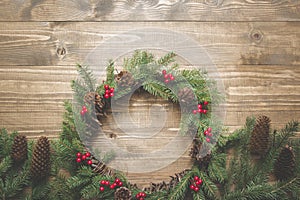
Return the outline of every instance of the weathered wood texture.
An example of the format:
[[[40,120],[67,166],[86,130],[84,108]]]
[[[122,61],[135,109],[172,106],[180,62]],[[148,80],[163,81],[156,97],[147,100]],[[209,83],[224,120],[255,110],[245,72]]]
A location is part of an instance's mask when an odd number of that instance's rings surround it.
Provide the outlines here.
[[[54,138],[58,136],[61,126],[63,110],[63,101],[72,99],[72,93],[69,82],[76,77],[75,63],[82,63],[87,54],[104,41],[129,30],[151,27],[164,28],[181,33],[190,37],[203,47],[216,65],[220,76],[214,78],[223,80],[225,89],[226,101],[226,117],[224,123],[231,131],[243,125],[247,116],[263,114],[271,117],[272,127],[279,128],[292,119],[300,120],[300,0],[264,0],[260,1],[242,0],[188,0],[184,1],[166,0],[121,0],[117,1],[109,0],[76,0],[54,1],[47,0],[33,1],[1,0],[0,5],[0,127],[5,127],[11,130],[17,130],[33,138],[43,135]],[[185,154],[181,159],[158,172],[153,179],[151,173],[144,176],[138,174],[130,174],[130,180],[143,184],[143,180],[150,181],[168,180],[169,176],[191,165],[189,157]],[[133,40],[139,36],[131,33],[124,36],[123,40],[129,39]]]
[[[220,65],[244,65],[254,64],[263,65],[300,65],[300,22],[230,22],[226,23],[222,22],[187,22],[183,23],[177,22],[164,22],[160,23],[150,22],[103,23],[97,22],[30,22],[27,23],[19,22],[12,23],[0,22],[0,49],[1,65],[36,65],[40,66],[59,65],[65,65],[70,66],[77,62],[82,62],[89,52],[106,40],[121,33],[124,41],[139,39],[138,35],[126,33],[127,30],[137,29],[141,29],[150,27],[165,28],[185,34],[193,39],[206,50],[214,63]],[[188,46],[183,48],[190,50]]]
[[[182,1],[170,0],[80,0],[66,0],[62,1],[42,0],[35,1],[29,0],[20,1],[16,0],[2,0],[0,3],[0,20],[3,21],[155,21],[161,21],[178,20],[187,21],[191,20],[204,21],[299,21],[300,15],[300,2],[297,0],[262,0],[258,1],[244,0],[186,0]]]

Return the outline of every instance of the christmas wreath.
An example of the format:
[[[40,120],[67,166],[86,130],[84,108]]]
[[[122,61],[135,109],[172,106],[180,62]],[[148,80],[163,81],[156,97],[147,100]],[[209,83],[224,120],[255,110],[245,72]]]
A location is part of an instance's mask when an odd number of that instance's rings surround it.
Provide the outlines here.
[[[27,141],[26,137],[15,132],[9,135],[5,129],[1,129],[0,140],[0,196],[4,199],[60,199],[64,200],[85,199],[114,199],[118,200],[169,199],[175,200],[190,199],[219,199],[223,200],[250,199],[262,200],[269,199],[297,199],[300,195],[300,140],[294,137],[299,129],[299,123],[295,121],[290,122],[280,130],[271,130],[271,122],[267,116],[253,117],[247,118],[245,126],[228,135],[220,134],[226,132],[217,124],[211,113],[213,101],[217,102],[220,96],[208,89],[212,83],[206,78],[205,74],[196,70],[176,70],[177,64],[173,62],[175,54],[171,53],[159,59],[155,59],[153,55],[143,51],[138,51],[129,59],[125,60],[124,70],[115,73],[114,62],[108,64],[106,80],[97,86],[92,74],[87,67],[77,66],[81,78],[72,82],[76,100],[72,103],[66,101],[62,131],[58,140],[49,140],[44,136],[35,141]],[[194,138],[189,153],[195,164],[190,168],[174,174],[169,181],[154,183],[150,182],[149,187],[140,188],[133,183],[128,182],[123,173],[113,169],[106,164],[114,157],[114,152],[108,153],[101,153],[101,158],[95,157],[93,150],[86,147],[81,140],[85,139],[89,140],[98,133],[104,118],[111,113],[112,97],[119,100],[131,94],[127,87],[143,90],[155,96],[167,99],[175,103],[182,101],[184,117],[180,124],[181,135],[190,135]],[[144,77],[148,72],[139,72],[147,66],[153,77]],[[170,89],[170,84],[181,85],[174,89]],[[187,82],[183,82],[182,76]],[[186,83],[192,86],[187,87]]]

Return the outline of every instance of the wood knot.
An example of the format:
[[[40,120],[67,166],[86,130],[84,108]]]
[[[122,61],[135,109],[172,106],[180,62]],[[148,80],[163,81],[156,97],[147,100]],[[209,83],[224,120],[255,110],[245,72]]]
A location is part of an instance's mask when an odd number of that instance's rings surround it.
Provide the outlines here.
[[[217,7],[221,6],[221,5],[223,2],[223,0],[205,0],[205,2],[204,3],[209,6]]]
[[[262,32],[258,29],[254,29],[250,32],[249,36],[251,40],[252,41],[256,43],[260,43],[262,41],[263,37],[263,36]]]
[[[62,46],[58,46],[56,52],[57,56],[61,59],[63,59],[65,57],[66,53],[66,49]]]

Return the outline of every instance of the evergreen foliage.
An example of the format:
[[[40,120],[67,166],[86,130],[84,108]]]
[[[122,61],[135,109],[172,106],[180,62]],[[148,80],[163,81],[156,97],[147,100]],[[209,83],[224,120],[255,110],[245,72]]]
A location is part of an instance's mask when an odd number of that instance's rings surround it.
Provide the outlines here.
[[[163,183],[164,187],[155,191],[145,191],[149,200],[167,199],[174,200],[190,199],[203,200],[267,200],[292,200],[299,199],[300,195],[300,140],[294,137],[299,128],[299,123],[295,121],[290,122],[280,130],[274,130],[271,135],[271,130],[267,127],[269,139],[268,150],[263,152],[263,156],[257,157],[251,153],[250,143],[255,146],[259,141],[258,137],[251,139],[251,135],[258,125],[254,117],[248,117],[244,127],[227,136],[221,134],[223,130],[210,116],[206,118],[202,116],[197,117],[184,113],[181,124],[183,131],[189,133],[189,126],[197,127],[200,144],[203,140],[203,132],[209,124],[213,126],[219,136],[205,163],[195,159],[194,166],[181,176],[176,175],[169,183]],[[88,200],[103,199],[107,200],[114,199],[115,191],[107,188],[102,193],[99,189],[101,180],[114,181],[116,177],[121,179],[124,187],[129,189],[133,198],[141,190],[128,183],[124,175],[117,172],[111,173],[100,173],[95,162],[101,163],[93,158],[94,162],[91,166],[76,162],[76,153],[88,151],[80,140],[79,132],[84,132],[87,128],[83,118],[70,102],[66,102],[62,130],[59,139],[51,141],[49,152],[45,153],[38,153],[38,155],[51,153],[51,165],[50,178],[37,183],[30,176],[33,157],[37,157],[33,150],[37,143],[33,141],[28,141],[27,154],[28,158],[16,165],[12,157],[12,147],[18,133],[14,132],[10,134],[3,128],[0,132],[0,199],[7,200],[23,199],[30,200],[46,199],[53,200],[79,200],[84,199]],[[135,79],[143,80],[142,88],[152,94],[178,103],[177,91],[172,91],[156,77],[161,69],[169,65],[168,72],[180,74],[192,87],[199,103],[206,101],[216,101],[221,97],[217,94],[208,94],[209,87],[213,87],[214,83],[208,80],[205,74],[195,70],[184,70],[173,72],[178,66],[175,62],[175,53],[170,53],[163,57],[156,59],[152,54],[142,51],[136,51],[132,58],[124,59],[124,69],[132,73]],[[98,92],[101,96],[104,92],[103,85],[108,84],[116,88],[114,63],[110,62],[107,68],[107,78],[102,85],[96,86],[96,82],[88,68],[78,65],[78,71],[80,75],[80,79],[73,81],[72,85],[78,105],[84,105],[84,97],[87,92]],[[279,180],[273,180],[276,163],[286,145],[293,147],[293,151],[282,155],[292,155],[294,174]],[[203,181],[199,191],[195,192],[189,188],[195,175],[200,177]],[[149,77],[144,68],[138,66],[149,66],[148,70],[153,70],[153,77]],[[285,160],[280,162],[281,165],[290,165],[285,169],[290,169],[292,165]],[[178,78],[177,83],[184,85],[183,79]],[[101,156],[104,160],[110,158],[109,154]],[[126,95],[127,91],[119,96]],[[150,82],[151,78],[157,80]],[[283,169],[278,173],[284,173]]]

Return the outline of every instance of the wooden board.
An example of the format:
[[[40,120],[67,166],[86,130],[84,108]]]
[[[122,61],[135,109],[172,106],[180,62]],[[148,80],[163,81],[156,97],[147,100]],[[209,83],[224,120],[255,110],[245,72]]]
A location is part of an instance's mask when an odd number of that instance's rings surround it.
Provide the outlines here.
[[[0,127],[5,127],[11,130],[18,130],[26,134],[31,137],[37,137],[40,135],[57,136],[61,127],[64,100],[72,99],[72,93],[70,85],[70,81],[76,78],[76,71],[74,66],[0,66]],[[300,68],[296,66],[278,65],[241,65],[237,66],[229,65],[224,66],[217,66],[222,80],[224,81],[224,85],[226,98],[226,112],[225,125],[232,130],[243,125],[247,116],[262,114],[269,115],[275,127],[280,127],[290,120],[295,119],[300,119]]]
[[[41,0],[37,1],[27,0],[2,0],[0,4],[0,126],[26,134],[30,138],[34,138],[44,135],[53,138],[57,137],[61,129],[62,116],[64,111],[63,101],[72,99],[72,93],[69,82],[76,77],[75,63],[82,63],[87,54],[104,41],[133,29],[156,28],[164,28],[181,33],[193,39],[206,50],[219,71],[219,76],[213,76],[224,83],[226,101],[224,105],[226,109],[224,124],[231,131],[242,126],[247,116],[264,114],[271,118],[273,128],[279,128],[292,119],[300,121],[300,0],[265,0],[255,1],[233,0],[187,0],[183,1],[167,0],[148,0],[144,1],[136,0],[68,0],[61,1]],[[169,176],[191,166],[191,161],[187,153],[178,160],[169,166],[153,173],[145,174],[127,174],[130,180],[144,186],[151,181],[155,182],[164,180],[169,181]],[[126,34],[121,37],[123,41],[138,38],[138,34]],[[186,50],[192,51],[187,45]]]
[[[134,29],[142,29],[151,27],[158,28],[163,28],[168,27],[169,30],[178,32],[194,40],[205,50],[214,64],[221,65],[255,64],[260,65],[300,65],[300,22],[229,22],[231,23],[209,22],[202,23],[196,22],[188,22],[184,23],[174,22],[162,22],[158,23],[154,22],[140,23],[135,22],[117,23],[79,22],[30,22],[24,23],[18,22],[10,23],[0,22],[0,54],[1,60],[0,65],[36,65],[40,66],[55,65],[73,65],[76,63],[81,63],[92,50],[103,42],[114,36],[118,36],[123,41],[139,39],[141,37],[134,32],[125,34],[124,32]],[[191,51],[189,45],[181,48],[187,51]]]
[[[148,0],[144,1],[140,0],[117,0],[68,0],[60,1],[42,0],[36,1],[26,0],[22,1],[14,0],[5,0],[0,2],[0,20],[3,21],[90,21],[168,21],[172,20],[185,21],[299,21],[300,17],[300,2],[297,0],[277,0],[273,1],[267,0],[254,1],[234,0],[188,0],[184,1],[166,0]]]

